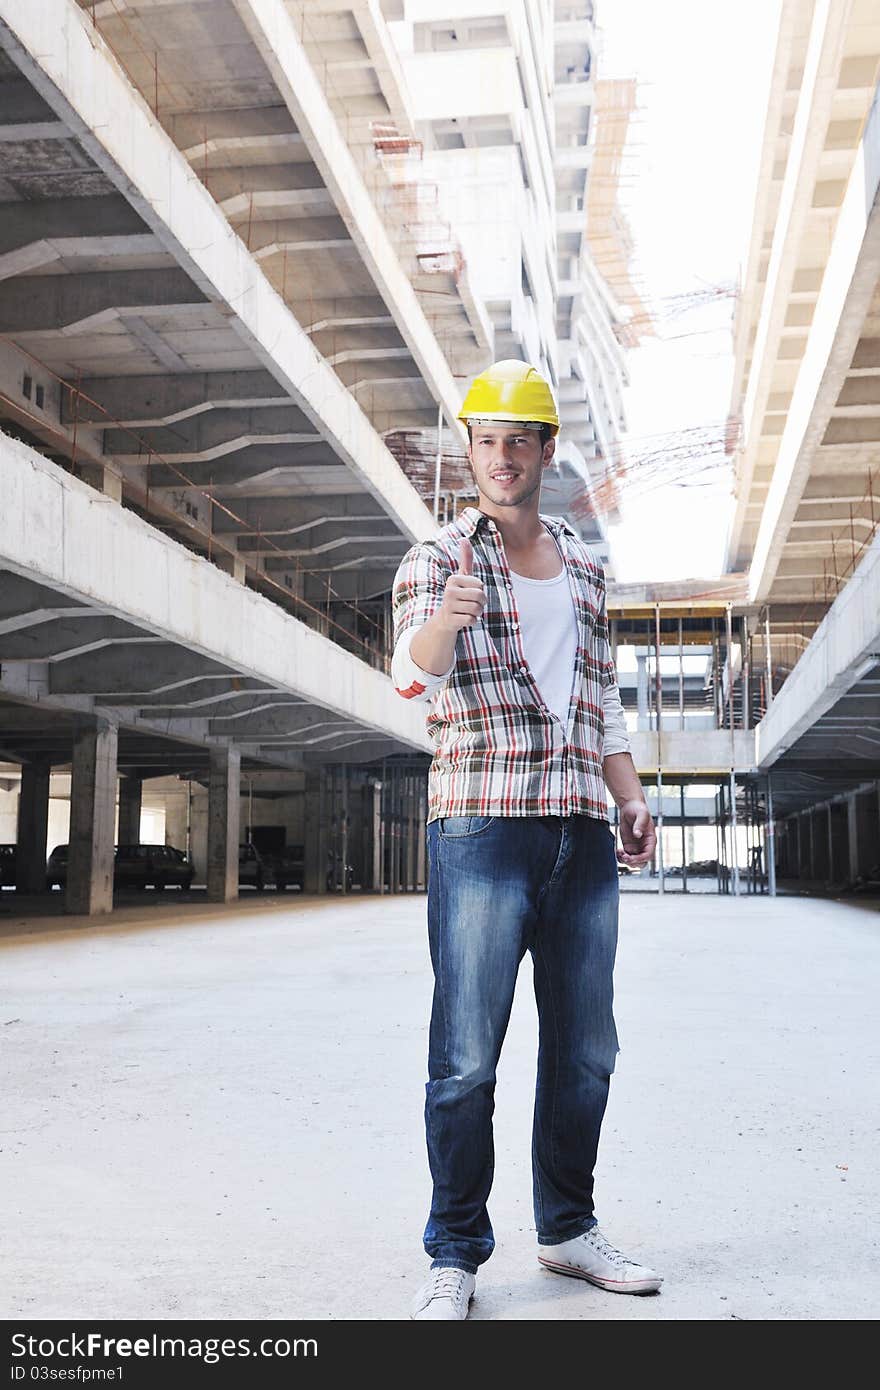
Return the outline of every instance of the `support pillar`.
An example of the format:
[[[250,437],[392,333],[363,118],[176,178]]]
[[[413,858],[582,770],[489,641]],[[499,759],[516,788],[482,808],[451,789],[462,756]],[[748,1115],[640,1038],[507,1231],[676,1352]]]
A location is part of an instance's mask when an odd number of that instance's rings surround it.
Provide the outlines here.
[[[118,833],[118,844],[123,845],[136,845],[140,843],[140,827],[142,804],[143,782],[141,778],[134,776],[127,776],[120,779],[119,790]]]
[[[767,815],[766,834],[766,850],[768,894],[773,898],[777,895],[776,875],[775,828],[771,776],[768,772],[766,787],[766,811]]]
[[[18,808],[16,860],[16,888],[19,893],[43,893],[46,888],[46,870],[49,793],[51,765],[47,760],[41,759],[23,765]]]
[[[79,463],[78,468],[79,476],[91,486],[113,500],[122,503],[122,476],[117,470],[109,466],[93,463]]]
[[[307,769],[305,780],[305,822],[304,873],[305,891],[311,893],[326,893],[327,853],[327,826],[328,808],[324,788],[324,771],[321,766]]]
[[[647,730],[649,726],[648,689],[647,657],[642,654],[637,654],[637,726],[639,730]]]
[[[207,896],[209,901],[220,902],[235,901],[238,897],[238,861],[240,834],[240,751],[231,744],[211,747],[208,798],[207,867]]]
[[[118,731],[115,725],[102,724],[78,734],[73,747],[70,799],[70,829],[65,907],[69,913],[92,915],[112,911],[113,902],[114,836],[117,766]]]
[[[422,773],[417,778],[418,793],[417,826],[418,843],[417,854],[417,887],[424,891],[427,885],[427,867],[426,863],[427,851],[426,826],[427,808],[427,785],[425,777]]]
[[[859,859],[858,812],[858,798],[855,792],[848,797],[846,806],[847,826],[848,871],[847,882],[848,886],[852,886],[859,878]]]
[[[381,830],[382,786],[381,782],[374,781],[371,786],[371,814],[372,834],[371,838],[372,852],[372,890],[381,893],[383,885],[382,840]]]

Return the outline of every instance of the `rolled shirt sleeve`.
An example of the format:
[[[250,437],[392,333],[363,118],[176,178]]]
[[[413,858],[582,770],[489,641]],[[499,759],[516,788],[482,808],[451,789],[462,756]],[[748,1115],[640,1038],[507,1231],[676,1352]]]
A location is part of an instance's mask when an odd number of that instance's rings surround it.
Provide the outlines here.
[[[604,582],[596,627],[600,641],[600,655],[602,671],[604,730],[602,756],[631,751],[626,722],[610,647]]]
[[[392,659],[391,674],[395,690],[403,697],[427,702],[451,675],[456,663],[454,658],[446,672],[439,675],[424,671],[413,659],[410,652],[410,644],[423,624],[406,629],[396,644]]]
[[[604,727],[603,757],[612,754],[631,751],[625,717],[618,686],[616,680],[611,684],[605,685],[603,692]]]
[[[454,670],[455,659],[443,675],[426,672],[414,662],[410,653],[410,644],[416,633],[441,606],[448,574],[438,558],[423,543],[417,543],[408,550],[401,561],[392,584],[392,609],[394,644],[390,675],[395,689],[403,698],[428,701]]]

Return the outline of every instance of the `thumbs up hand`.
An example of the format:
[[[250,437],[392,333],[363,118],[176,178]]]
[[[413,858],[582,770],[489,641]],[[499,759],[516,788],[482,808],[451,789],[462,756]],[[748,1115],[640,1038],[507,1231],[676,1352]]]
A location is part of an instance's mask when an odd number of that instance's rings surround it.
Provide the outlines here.
[[[487,597],[483,582],[473,574],[473,549],[470,541],[464,538],[460,542],[459,564],[457,571],[450,575],[446,582],[443,600],[437,615],[443,627],[453,633],[470,626],[480,617],[487,601]]]

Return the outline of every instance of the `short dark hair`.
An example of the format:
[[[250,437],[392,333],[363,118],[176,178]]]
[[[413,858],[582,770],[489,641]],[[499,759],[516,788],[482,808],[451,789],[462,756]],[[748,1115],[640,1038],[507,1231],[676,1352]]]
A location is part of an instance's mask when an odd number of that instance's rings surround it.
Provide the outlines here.
[[[539,432],[539,437],[542,448],[553,436],[553,432],[550,425],[542,423]],[[472,425],[468,424],[467,427],[469,442],[473,443]],[[512,421],[509,423],[514,424],[517,422]],[[498,422],[502,424],[507,422]]]

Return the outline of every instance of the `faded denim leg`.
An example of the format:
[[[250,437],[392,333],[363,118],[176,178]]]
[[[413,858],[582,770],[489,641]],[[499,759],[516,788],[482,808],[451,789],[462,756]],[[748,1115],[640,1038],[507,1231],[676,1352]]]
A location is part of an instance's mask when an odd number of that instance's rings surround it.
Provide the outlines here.
[[[452,1265],[473,1272],[491,1256],[495,1242],[487,1207],[494,1174],[493,1114],[497,1064],[508,1023],[518,970],[535,926],[537,896],[554,862],[553,835],[533,819],[512,817],[454,817],[428,823],[429,870],[428,901],[429,941],[435,981],[430,1029],[425,1109],[426,1136],[433,1187],[432,1205],[424,1234],[424,1246],[434,1265]]]
[[[532,1147],[534,1209],[538,1243],[551,1245],[572,1238],[597,1225],[593,1200],[594,1173],[600,1133],[619,1046],[613,1011],[613,971],[617,944],[619,883],[614,838],[606,822],[583,816],[564,817],[559,858],[541,901],[533,946],[534,982],[539,1018],[539,1050]]]

